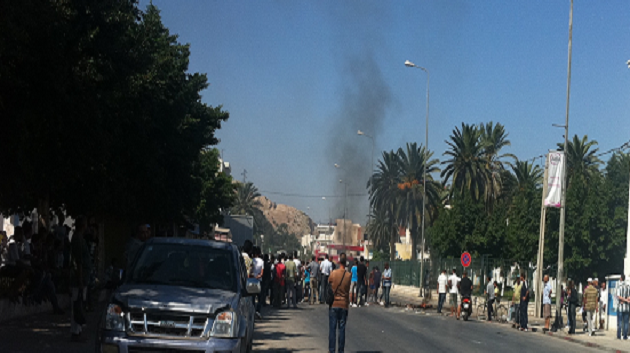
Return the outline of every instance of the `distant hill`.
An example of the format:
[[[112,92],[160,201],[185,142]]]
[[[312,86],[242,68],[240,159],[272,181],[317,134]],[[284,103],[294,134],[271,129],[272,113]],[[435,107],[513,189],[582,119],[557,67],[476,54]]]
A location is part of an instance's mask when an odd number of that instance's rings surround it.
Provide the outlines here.
[[[289,233],[292,233],[300,237],[306,234],[312,234],[316,225],[315,224],[312,219],[303,212],[291,206],[276,203],[270,200],[265,195],[257,198],[261,204],[260,208],[263,214],[276,230],[280,224],[286,223],[288,227]]]

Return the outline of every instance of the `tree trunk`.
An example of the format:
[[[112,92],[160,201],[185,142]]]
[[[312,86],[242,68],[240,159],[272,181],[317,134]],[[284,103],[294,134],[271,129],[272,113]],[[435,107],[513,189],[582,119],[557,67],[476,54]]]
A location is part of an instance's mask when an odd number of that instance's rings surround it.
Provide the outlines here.
[[[416,245],[418,242],[418,223],[417,219],[414,214],[414,216],[411,221],[410,229],[411,255],[411,260],[413,261],[417,260],[417,252]]]
[[[395,250],[396,237],[398,233],[399,232],[394,232],[391,237],[390,240],[390,261],[394,261],[395,259],[395,254],[396,248]]]

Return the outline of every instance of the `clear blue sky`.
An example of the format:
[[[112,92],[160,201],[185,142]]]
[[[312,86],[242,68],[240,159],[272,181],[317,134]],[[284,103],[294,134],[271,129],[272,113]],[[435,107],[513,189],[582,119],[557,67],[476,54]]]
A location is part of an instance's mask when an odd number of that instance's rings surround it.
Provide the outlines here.
[[[231,117],[218,133],[226,160],[232,163],[234,177],[242,180],[241,171],[248,170],[247,178],[275,202],[290,204],[306,212],[317,221],[341,215],[343,198],[321,200],[322,195],[344,195],[339,179],[350,180],[349,193],[364,193],[371,156],[371,140],[356,135],[358,128],[375,137],[377,158],[381,151],[395,149],[410,141],[424,142],[426,73],[403,66],[405,59],[427,68],[431,74],[430,127],[429,147],[442,159],[446,139],[456,125],[492,121],[504,123],[513,146],[508,150],[524,160],[541,154],[562,141],[563,131],[550,125],[565,122],[569,1],[222,1],[155,1],[170,32],[180,35],[180,41],[191,45],[190,71],[207,73],[210,84],[202,99],[210,105],[223,105]],[[599,142],[600,151],[616,147],[630,140],[630,71],[625,64],[630,58],[630,1],[598,1],[576,0],[574,7],[573,56],[569,136],[586,134]],[[367,209],[367,197],[349,197],[350,217],[363,220]],[[311,198],[270,195],[269,191],[319,196]],[[333,165],[343,161],[346,171],[336,170]]]

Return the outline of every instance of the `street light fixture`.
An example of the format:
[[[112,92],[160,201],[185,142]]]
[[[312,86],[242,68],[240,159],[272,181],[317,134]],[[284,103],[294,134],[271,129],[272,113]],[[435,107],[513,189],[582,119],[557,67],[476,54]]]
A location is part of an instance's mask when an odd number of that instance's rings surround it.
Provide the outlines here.
[[[426,188],[426,183],[427,179],[426,174],[426,169],[429,155],[428,152],[429,111],[430,76],[429,71],[425,68],[417,65],[407,60],[404,63],[406,67],[418,68],[424,71],[427,75],[426,102],[426,114],[425,121],[426,119],[425,136],[425,151],[423,171],[423,191],[422,214],[421,237],[421,257],[420,280],[420,296],[422,296],[424,274],[423,267],[424,269],[425,234],[425,230]],[[415,249],[411,250],[415,252]]]
[[[362,136],[364,136],[370,138],[372,142],[372,146],[371,165],[372,170],[370,173],[370,178],[371,176],[371,175],[374,171],[374,157],[375,141],[373,136],[366,134],[363,131],[359,130],[357,131],[357,135]]]

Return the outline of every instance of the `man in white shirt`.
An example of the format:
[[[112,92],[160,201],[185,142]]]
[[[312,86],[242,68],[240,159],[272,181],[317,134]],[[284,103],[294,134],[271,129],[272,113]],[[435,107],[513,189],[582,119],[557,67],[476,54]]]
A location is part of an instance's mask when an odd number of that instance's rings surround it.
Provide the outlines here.
[[[326,295],[326,291],[328,286],[328,281],[330,274],[332,270],[332,264],[329,260],[329,257],[326,253],[325,258],[320,267],[322,277],[320,283],[321,283],[320,288],[321,286],[320,297],[320,304],[324,304],[324,299]]]
[[[253,253],[254,257],[252,261],[252,266],[251,277],[261,282],[264,270],[264,262],[261,257],[261,249],[258,247],[254,247]],[[264,294],[262,290],[257,296],[256,311],[257,316],[260,316],[261,307],[264,300]]]
[[[600,296],[600,309],[599,313],[600,317],[600,330],[603,330],[605,326],[605,321],[607,316],[608,300],[608,291],[606,285],[606,281],[602,281],[601,285]]]
[[[451,316],[455,316],[456,312],[457,312],[458,298],[458,285],[461,279],[457,276],[456,269],[453,269],[452,274],[448,279],[448,281],[450,288],[450,296],[451,312]]]
[[[446,297],[448,283],[448,279],[446,275],[446,270],[442,270],[442,271],[438,278],[437,283],[438,281],[437,289],[439,300],[438,305],[437,312],[441,314],[442,310]]]

